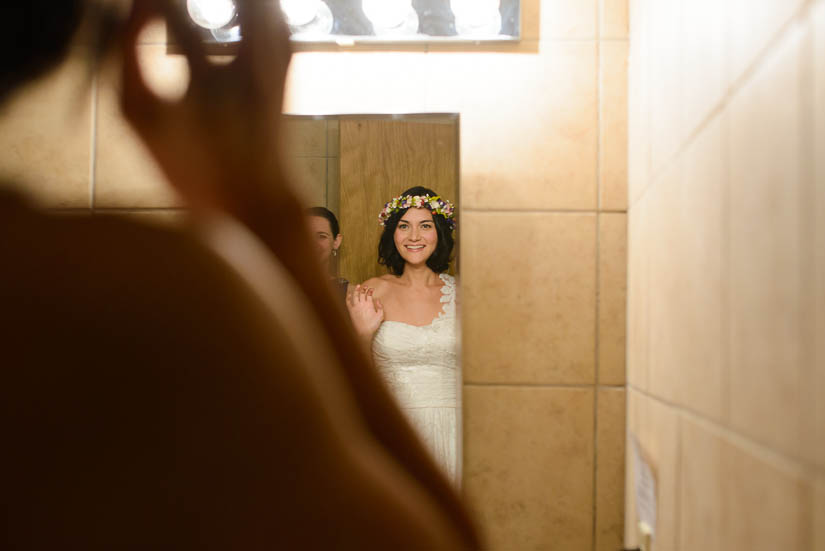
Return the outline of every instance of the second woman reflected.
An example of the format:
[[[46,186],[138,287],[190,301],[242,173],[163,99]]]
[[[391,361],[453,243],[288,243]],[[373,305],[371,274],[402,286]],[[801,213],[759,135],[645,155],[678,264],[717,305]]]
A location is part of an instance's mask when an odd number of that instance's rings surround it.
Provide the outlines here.
[[[318,206],[306,209],[309,232],[316,246],[316,253],[320,261],[325,274],[327,274],[338,295],[343,302],[346,298],[349,283],[346,279],[338,277],[337,268],[338,251],[341,245],[343,238],[337,218],[328,208]]]

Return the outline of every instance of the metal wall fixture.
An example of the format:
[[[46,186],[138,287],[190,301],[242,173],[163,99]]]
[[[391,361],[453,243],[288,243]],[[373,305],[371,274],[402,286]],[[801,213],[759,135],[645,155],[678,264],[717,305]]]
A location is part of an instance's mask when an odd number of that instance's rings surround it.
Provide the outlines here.
[[[520,0],[277,0],[272,2],[273,9],[281,9],[291,30],[293,41],[309,43],[336,43],[340,45],[352,45],[357,43],[476,42],[500,42],[517,41],[520,37]],[[186,8],[192,22],[206,42],[229,45],[240,40],[241,34],[234,0],[185,0]]]

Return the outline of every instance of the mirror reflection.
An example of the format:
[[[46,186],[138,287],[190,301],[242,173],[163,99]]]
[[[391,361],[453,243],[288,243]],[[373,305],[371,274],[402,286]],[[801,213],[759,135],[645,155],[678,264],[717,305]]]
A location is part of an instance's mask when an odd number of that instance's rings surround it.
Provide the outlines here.
[[[379,371],[407,417],[439,465],[457,485],[460,477],[460,451],[458,334],[456,313],[455,234],[457,222],[458,120],[456,115],[350,116],[331,117],[289,117],[288,126],[293,178],[308,205],[307,224],[316,245],[315,250],[337,295],[344,301],[357,334],[371,351]]]

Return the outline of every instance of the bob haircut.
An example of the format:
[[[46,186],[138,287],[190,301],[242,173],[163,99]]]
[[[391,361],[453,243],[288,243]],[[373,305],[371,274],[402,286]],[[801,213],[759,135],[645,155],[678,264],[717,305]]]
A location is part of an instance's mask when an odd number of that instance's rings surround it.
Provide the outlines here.
[[[394,234],[401,217],[410,209],[404,209],[393,213],[386,221],[378,246],[378,262],[386,266],[392,274],[399,276],[403,274],[406,263],[396,248],[394,241]],[[448,269],[454,245],[454,238],[448,221],[444,216],[433,212],[432,214],[438,239],[435,250],[426,262],[427,266],[436,273],[443,273]],[[423,196],[427,195],[434,196],[438,194],[432,190],[418,185],[405,191],[401,195]]]
[[[337,219],[333,213],[327,208],[319,206],[307,208],[305,212],[307,216],[314,216],[324,218],[329,222],[333,238],[336,238],[340,232],[340,227]]]

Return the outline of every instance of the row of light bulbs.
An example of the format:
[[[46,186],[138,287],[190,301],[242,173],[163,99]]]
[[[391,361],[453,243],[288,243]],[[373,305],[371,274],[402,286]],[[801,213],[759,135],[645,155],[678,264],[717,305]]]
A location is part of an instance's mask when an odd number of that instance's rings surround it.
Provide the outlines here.
[[[415,35],[418,31],[418,16],[412,5],[412,0],[361,0],[362,11],[372,24],[376,35]],[[500,33],[501,17],[499,12],[500,0],[448,0],[455,19],[456,32],[461,35],[480,36],[494,36]],[[306,37],[328,35],[334,26],[332,12],[323,0],[280,0],[280,7],[294,35],[302,35]],[[239,36],[239,29],[231,24],[236,18],[237,9],[234,0],[187,0],[187,9],[190,16],[197,25],[212,32],[213,36],[220,41],[236,40]]]

